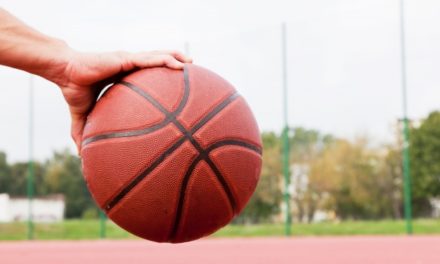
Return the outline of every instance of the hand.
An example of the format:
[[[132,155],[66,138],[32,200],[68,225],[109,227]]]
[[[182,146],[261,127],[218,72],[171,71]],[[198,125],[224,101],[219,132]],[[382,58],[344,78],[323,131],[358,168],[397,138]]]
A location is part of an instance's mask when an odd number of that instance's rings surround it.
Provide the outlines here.
[[[66,66],[61,77],[59,75],[56,82],[60,87],[63,95],[69,106],[71,117],[71,135],[77,146],[79,155],[81,150],[81,143],[83,131],[87,116],[93,107],[99,94],[103,88],[110,84],[114,81],[114,77],[137,68],[144,68],[161,66],[165,66],[174,69],[183,69],[183,63],[191,63],[191,59],[176,51],[156,51],[154,52],[128,53],[124,52],[100,53],[85,53],[71,52]]]
[[[103,88],[112,83],[119,75],[137,68],[164,66],[175,69],[183,69],[183,63],[191,63],[191,59],[178,52],[172,51],[164,51],[133,53],[122,52],[102,53],[81,53],[73,50],[63,41],[43,34],[28,26],[0,7],[0,64],[23,70],[38,75],[55,83],[60,87],[69,106],[72,122],[71,133],[80,153],[82,135],[87,115],[95,104],[97,97]]]

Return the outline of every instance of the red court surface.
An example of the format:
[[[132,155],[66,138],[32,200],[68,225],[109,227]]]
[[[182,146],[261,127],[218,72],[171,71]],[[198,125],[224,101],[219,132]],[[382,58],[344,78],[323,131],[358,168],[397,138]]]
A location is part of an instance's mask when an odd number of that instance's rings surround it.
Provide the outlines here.
[[[278,264],[290,263],[366,263],[370,264],[379,263],[418,264],[433,263],[440,264],[440,236],[417,236],[409,237],[402,236],[398,237],[337,237],[315,238],[287,238],[223,239],[205,239],[194,242],[179,245],[161,244],[138,240],[120,241],[77,241],[25,242],[0,242],[0,264],[16,264],[21,263],[44,264],[48,263],[65,264],[79,263],[84,264],[92,263],[96,264],[167,263],[210,264],[247,263],[257,264],[262,263]]]

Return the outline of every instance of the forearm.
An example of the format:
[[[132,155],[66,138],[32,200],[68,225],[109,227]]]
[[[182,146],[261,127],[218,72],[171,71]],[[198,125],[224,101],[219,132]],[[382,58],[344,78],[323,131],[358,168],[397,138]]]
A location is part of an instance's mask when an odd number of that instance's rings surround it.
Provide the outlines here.
[[[45,35],[31,28],[0,7],[0,64],[23,70],[40,76],[56,83],[60,83],[59,76],[62,76],[68,61],[70,50],[66,44],[62,41]]]

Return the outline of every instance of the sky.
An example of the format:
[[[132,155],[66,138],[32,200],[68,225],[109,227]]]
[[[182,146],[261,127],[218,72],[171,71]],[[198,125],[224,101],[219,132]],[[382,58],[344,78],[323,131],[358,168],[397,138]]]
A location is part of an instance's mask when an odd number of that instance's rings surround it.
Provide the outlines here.
[[[285,20],[287,27],[288,102],[289,126],[300,126],[348,138],[365,135],[378,144],[392,141],[395,131],[393,124],[402,117],[400,32],[399,25],[399,0],[298,0],[282,1],[230,0],[142,1],[138,0],[50,1],[0,0],[0,5],[31,26],[46,34],[65,40],[72,48],[82,51],[99,52],[117,50],[139,51],[143,50],[174,49],[184,50],[187,43],[189,53],[197,64],[213,70],[231,82],[250,104],[262,131],[280,131],[283,125],[282,109],[281,24]],[[440,0],[405,0],[405,22],[409,118],[419,119],[440,107]],[[23,161],[29,158],[29,74],[0,65],[0,119],[2,123],[0,131],[0,150],[7,153],[9,161]],[[46,80],[34,77],[34,156],[41,161],[51,156],[53,151],[65,148],[75,149],[70,137],[68,109],[58,88]]]

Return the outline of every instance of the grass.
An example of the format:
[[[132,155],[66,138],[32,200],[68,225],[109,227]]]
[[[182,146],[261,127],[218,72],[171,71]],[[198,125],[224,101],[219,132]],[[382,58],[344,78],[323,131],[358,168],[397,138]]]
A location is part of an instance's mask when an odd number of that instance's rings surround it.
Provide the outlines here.
[[[405,234],[405,221],[382,220],[380,221],[360,221],[328,222],[308,224],[295,224],[291,227],[293,236],[323,236],[346,235],[401,235]],[[63,240],[100,239],[100,225],[99,220],[68,220],[60,223],[46,224],[39,223],[35,225],[35,239],[44,240],[53,240],[51,239]],[[258,225],[230,225],[215,233],[212,237],[254,237],[281,236],[285,233],[283,224],[260,224]],[[26,239],[27,223],[0,223],[0,240],[22,240]],[[419,219],[414,221],[413,225],[415,234],[440,234],[440,220],[436,219]],[[120,228],[116,225],[109,221],[106,224],[106,237],[112,239],[134,239],[135,237]]]
[[[66,240],[95,239],[100,239],[100,224],[99,220],[68,220],[58,223],[45,224],[41,223],[36,223],[34,229],[34,239],[49,240],[53,239]],[[23,240],[27,238],[27,223],[13,222],[15,223],[0,223],[0,240]],[[134,238],[134,236],[125,231],[110,221],[107,221],[106,226],[106,237],[113,239],[123,239]]]
[[[350,235],[401,235],[405,234],[405,221],[381,220],[379,221],[356,221],[334,222],[326,222],[309,224],[299,223],[292,226],[291,230],[293,236],[327,236]],[[270,236],[281,236],[284,234],[285,228],[283,224],[269,224],[265,225],[246,225],[244,226],[230,225],[214,234],[215,237],[247,237]],[[440,220],[430,219],[421,219],[413,221],[413,226],[414,234],[440,234]]]

